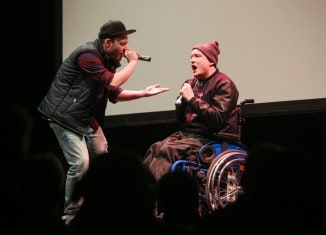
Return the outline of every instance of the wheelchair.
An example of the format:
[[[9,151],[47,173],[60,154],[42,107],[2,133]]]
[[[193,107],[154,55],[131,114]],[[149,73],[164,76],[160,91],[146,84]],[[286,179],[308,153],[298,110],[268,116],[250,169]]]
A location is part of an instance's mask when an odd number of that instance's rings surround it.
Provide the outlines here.
[[[219,137],[204,145],[198,150],[196,159],[195,161],[185,160],[177,160],[171,167],[171,172],[180,171],[186,172],[195,176],[199,180],[200,190],[199,198],[200,206],[200,214],[202,215],[210,213],[235,201],[242,192],[240,181],[245,168],[245,162],[247,155],[247,147],[240,142],[241,138],[241,126],[244,122],[241,112],[243,105],[251,103],[255,103],[253,99],[246,99],[238,105],[237,109],[238,135],[234,136],[234,135]]]

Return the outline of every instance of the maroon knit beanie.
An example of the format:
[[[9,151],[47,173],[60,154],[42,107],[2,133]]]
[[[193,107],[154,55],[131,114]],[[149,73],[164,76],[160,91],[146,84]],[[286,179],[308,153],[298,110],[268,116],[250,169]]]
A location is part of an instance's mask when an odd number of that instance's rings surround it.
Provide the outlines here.
[[[208,59],[216,65],[218,61],[218,55],[220,54],[219,45],[217,41],[214,41],[207,44],[198,44],[193,47],[193,49],[197,49],[201,51]]]

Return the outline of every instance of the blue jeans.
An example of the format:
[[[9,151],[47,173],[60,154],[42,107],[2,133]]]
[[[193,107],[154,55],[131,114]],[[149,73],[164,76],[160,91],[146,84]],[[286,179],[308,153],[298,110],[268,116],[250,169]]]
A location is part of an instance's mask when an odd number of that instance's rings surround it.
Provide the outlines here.
[[[94,129],[90,127],[86,136],[82,136],[75,133],[53,122],[48,122],[51,128],[55,134],[61,148],[69,166],[66,177],[65,189],[65,193],[64,214],[69,214],[74,215],[78,210],[80,206],[80,203],[74,202],[72,200],[72,195],[74,186],[88,170],[90,159],[91,158],[108,152],[108,144],[105,136],[100,126],[94,133]]]

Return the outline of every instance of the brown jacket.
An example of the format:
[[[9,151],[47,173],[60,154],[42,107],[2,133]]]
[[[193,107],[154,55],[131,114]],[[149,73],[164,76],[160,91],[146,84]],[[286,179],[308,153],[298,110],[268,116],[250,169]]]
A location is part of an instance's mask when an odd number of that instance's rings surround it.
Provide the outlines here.
[[[191,84],[194,91],[195,97],[188,102],[183,102],[180,104],[176,104],[176,114],[181,126],[181,130],[190,133],[203,136],[210,139],[217,138],[215,137],[231,139],[238,141],[240,137],[239,136],[238,116],[239,107],[237,106],[239,93],[235,84],[226,74],[222,73],[217,70],[208,80],[200,81],[195,78],[188,79],[184,82]]]

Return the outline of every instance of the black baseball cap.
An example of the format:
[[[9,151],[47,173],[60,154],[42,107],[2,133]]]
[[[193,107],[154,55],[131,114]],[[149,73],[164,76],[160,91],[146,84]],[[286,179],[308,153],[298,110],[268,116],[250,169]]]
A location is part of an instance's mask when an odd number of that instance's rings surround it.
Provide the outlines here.
[[[122,34],[130,34],[136,32],[136,30],[135,29],[131,29],[127,30],[126,29],[125,25],[120,21],[116,20],[110,20],[101,26],[100,31],[98,35],[99,39],[111,38],[112,37]]]

